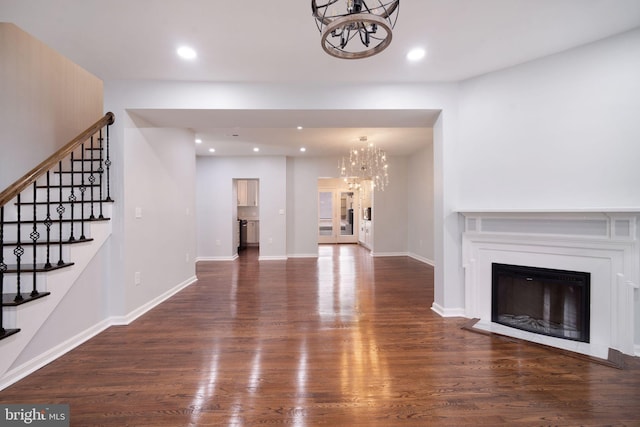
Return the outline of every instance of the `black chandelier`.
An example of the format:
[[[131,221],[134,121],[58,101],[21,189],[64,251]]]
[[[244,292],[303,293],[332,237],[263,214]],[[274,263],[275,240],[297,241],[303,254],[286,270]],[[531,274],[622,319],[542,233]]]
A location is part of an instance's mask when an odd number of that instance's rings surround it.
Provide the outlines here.
[[[392,39],[392,31],[395,26],[399,10],[399,0],[329,0],[325,3],[318,5],[316,0],[311,0],[312,13],[322,37],[321,41],[323,49],[332,56],[345,59],[357,59],[372,56],[381,52],[389,45]]]

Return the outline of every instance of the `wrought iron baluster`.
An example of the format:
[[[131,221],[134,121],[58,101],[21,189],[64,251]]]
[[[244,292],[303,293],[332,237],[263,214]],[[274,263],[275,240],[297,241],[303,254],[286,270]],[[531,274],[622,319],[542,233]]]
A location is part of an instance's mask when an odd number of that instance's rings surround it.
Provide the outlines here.
[[[20,302],[24,300],[24,298],[21,293],[21,258],[24,253],[24,249],[21,245],[21,196],[19,193],[17,196],[17,243],[15,248],[13,252],[16,259],[16,283],[17,287],[16,291],[16,295],[14,299],[15,302]]]
[[[32,256],[33,260],[32,264],[33,268],[32,277],[33,281],[33,285],[32,290],[30,295],[34,297],[40,294],[37,290],[37,267],[37,242],[40,237],[40,234],[37,229],[37,188],[36,181],[33,184],[33,229],[30,235],[32,242],[32,248],[33,252]]]
[[[90,174],[88,180],[91,185],[90,195],[91,197],[90,201],[91,207],[90,219],[93,220],[95,219],[94,210],[94,186],[95,181],[94,168],[94,137],[92,134],[91,138],[90,157]]]
[[[0,295],[4,295],[4,275],[7,269],[7,266],[4,261],[4,206],[1,206],[0,209]],[[0,335],[4,335],[6,333],[6,329],[4,327],[3,314],[3,310],[0,305]]]
[[[86,187],[85,180],[85,146],[84,142],[81,146],[81,184],[80,188],[81,196],[81,233],[80,240],[86,240],[85,233],[85,205],[84,207]]]
[[[50,206],[50,192],[51,188],[50,181],[50,171],[47,171],[46,178],[46,186],[47,198],[46,209],[47,211],[45,221],[44,223],[46,227],[46,255],[45,268],[51,268],[50,256],[51,238],[51,227],[53,223],[51,217]]]
[[[99,218],[102,219],[104,218],[103,213],[103,191],[102,184],[103,180],[102,176],[104,171],[103,164],[103,139],[102,128],[99,131],[99,163],[98,174],[99,180]]]
[[[73,151],[70,155],[70,162],[71,166],[70,175],[70,194],[68,199],[70,203],[70,234],[69,241],[71,242],[75,241],[74,230],[74,223],[75,215],[74,213],[75,209],[74,209],[76,198],[74,188],[74,154]]]
[[[65,211],[65,207],[63,205],[62,184],[63,180],[62,179],[63,175],[62,170],[62,161],[60,161],[58,166],[59,170],[59,203],[57,209],[58,216],[59,220],[59,259],[58,264],[59,266],[64,264],[63,257],[63,215]]]
[[[113,201],[110,196],[110,167],[112,163],[110,159],[110,151],[109,124],[106,127],[106,159],[105,163],[106,167],[107,194],[105,201],[109,202]]]

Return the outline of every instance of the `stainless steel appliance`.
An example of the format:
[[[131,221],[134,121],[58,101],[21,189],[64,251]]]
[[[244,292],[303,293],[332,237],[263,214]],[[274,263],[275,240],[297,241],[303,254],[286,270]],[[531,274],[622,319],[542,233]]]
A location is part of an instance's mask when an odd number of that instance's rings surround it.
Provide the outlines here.
[[[239,245],[238,249],[239,251],[247,248],[247,220],[238,220],[239,222],[240,232]]]

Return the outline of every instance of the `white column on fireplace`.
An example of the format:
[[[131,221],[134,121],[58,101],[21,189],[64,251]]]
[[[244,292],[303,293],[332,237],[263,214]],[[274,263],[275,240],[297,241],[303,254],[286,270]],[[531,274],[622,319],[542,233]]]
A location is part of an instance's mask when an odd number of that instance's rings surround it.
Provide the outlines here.
[[[610,348],[634,356],[634,328],[638,306],[637,292],[640,276],[640,232],[639,227],[640,209],[623,211],[499,211],[459,211],[465,217],[465,231],[463,235],[463,266],[465,270],[465,316],[479,319],[476,328],[605,359]],[[528,332],[491,322],[491,263],[498,263],[591,273],[590,342],[585,343]]]

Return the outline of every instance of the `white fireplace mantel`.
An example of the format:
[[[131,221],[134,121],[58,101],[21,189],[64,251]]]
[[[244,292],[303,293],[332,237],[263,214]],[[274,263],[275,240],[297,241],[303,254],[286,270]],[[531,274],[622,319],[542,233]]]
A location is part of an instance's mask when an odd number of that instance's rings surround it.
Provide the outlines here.
[[[634,330],[639,305],[637,291],[640,280],[640,208],[619,209],[545,210],[467,210],[458,212],[464,216],[465,228],[462,245],[462,261],[465,272],[465,316],[480,319],[475,327],[513,337],[606,359],[610,348],[629,355],[635,355]],[[590,343],[585,343],[528,332],[491,322],[491,263],[497,263],[586,272],[591,273],[591,304]]]

